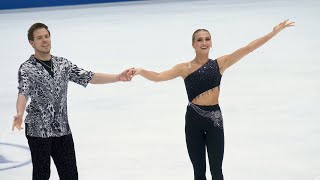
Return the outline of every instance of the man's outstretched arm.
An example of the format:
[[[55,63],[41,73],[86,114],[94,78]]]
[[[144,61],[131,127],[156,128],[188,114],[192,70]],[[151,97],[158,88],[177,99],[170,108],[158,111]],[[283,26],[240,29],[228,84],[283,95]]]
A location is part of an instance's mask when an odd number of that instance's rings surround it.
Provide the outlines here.
[[[92,84],[104,84],[117,82],[122,81],[131,81],[133,72],[132,73],[132,69],[128,69],[119,74],[111,74],[99,73],[95,73],[92,78],[89,82]]]

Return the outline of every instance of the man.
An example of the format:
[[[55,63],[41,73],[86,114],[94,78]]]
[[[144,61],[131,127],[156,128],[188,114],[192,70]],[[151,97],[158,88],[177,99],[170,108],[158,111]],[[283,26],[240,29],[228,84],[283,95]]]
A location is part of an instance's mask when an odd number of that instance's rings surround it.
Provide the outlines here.
[[[78,178],[74,145],[72,136],[68,121],[67,108],[67,94],[68,82],[71,81],[86,87],[88,83],[95,84],[103,84],[112,83],[120,81],[131,81],[131,69],[126,70],[120,74],[112,74],[94,73],[78,67],[65,58],[54,56],[50,54],[51,44],[51,39],[50,32],[45,24],[39,23],[35,23],[28,29],[28,39],[35,52],[31,57],[20,66],[18,74],[19,90],[16,107],[18,112],[14,117],[12,129],[16,128],[20,130],[22,129],[23,116],[26,106],[28,98],[32,99],[26,110],[28,113],[25,120],[26,135],[31,153],[33,168],[33,180],[47,180],[50,176],[50,156],[52,157],[57,168],[58,173],[61,180],[74,180]]]

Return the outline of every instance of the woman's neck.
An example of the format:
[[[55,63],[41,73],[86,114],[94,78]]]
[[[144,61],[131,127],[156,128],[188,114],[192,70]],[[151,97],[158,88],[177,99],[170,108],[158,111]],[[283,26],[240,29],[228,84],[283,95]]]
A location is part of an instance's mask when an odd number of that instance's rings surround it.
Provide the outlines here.
[[[208,58],[209,60],[208,55],[202,55],[204,56],[198,55],[194,58],[193,62],[194,61],[196,63],[201,64],[205,64],[208,60]]]

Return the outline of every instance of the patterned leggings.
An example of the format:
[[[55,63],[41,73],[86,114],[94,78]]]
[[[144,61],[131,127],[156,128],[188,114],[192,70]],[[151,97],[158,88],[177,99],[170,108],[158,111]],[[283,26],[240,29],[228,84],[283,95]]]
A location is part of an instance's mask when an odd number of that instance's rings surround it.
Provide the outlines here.
[[[60,137],[54,137],[46,138],[32,137],[27,135],[28,143],[30,148],[32,160],[33,170],[32,180],[48,180],[50,177],[50,155],[52,158],[56,166],[60,179],[61,180],[78,180],[78,174],[77,170],[73,139],[71,134]]]
[[[219,105],[207,106],[201,106],[189,103],[186,114],[185,118],[186,122],[185,126],[186,142],[190,159],[193,165],[194,173],[194,180],[206,180],[205,174],[206,170],[206,163],[205,150],[207,147],[208,156],[212,178],[212,180],[223,180],[222,165],[224,150],[224,139],[223,122],[221,113]]]

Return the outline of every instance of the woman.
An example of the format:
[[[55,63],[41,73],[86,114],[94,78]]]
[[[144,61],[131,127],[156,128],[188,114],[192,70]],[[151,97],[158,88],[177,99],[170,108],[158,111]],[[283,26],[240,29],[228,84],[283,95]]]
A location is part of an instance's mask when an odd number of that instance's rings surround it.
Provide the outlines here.
[[[186,142],[190,159],[193,165],[195,180],[205,180],[206,161],[205,160],[205,147],[207,147],[208,156],[212,178],[214,180],[223,180],[222,165],[224,149],[224,141],[223,120],[218,101],[220,89],[219,87],[222,75],[224,71],[248,54],[264,44],[281,31],[287,27],[294,26],[294,22],[289,22],[285,20],[273,28],[273,31],[264,36],[259,38],[230,54],[222,56],[214,60],[209,59],[209,51],[212,46],[211,35],[206,29],[199,29],[194,32],[192,38],[192,45],[195,50],[196,54],[195,58],[189,62],[178,64],[169,70],[158,73],[140,68],[135,68],[132,75],[140,75],[149,80],[156,82],[170,80],[180,76],[184,79],[189,101],[185,118],[186,122],[185,126]]]

